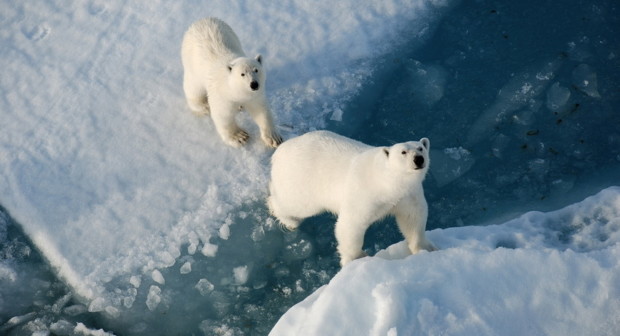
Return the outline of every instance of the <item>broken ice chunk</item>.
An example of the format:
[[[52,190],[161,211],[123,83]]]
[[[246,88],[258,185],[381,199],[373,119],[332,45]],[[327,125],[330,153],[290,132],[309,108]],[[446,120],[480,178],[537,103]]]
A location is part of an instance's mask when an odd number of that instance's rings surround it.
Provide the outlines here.
[[[464,174],[471,169],[475,162],[475,160],[467,149],[460,147],[456,147],[452,148],[447,148],[442,151],[438,150],[431,150],[431,160],[433,163],[432,175],[436,181],[439,187],[441,187],[451,182]]]
[[[165,284],[165,280],[163,276],[159,270],[154,270],[151,275],[153,280],[157,283],[162,285]]]
[[[570,92],[569,88],[561,87],[558,81],[551,86],[547,92],[547,100],[546,104],[547,108],[553,112],[558,112],[563,109],[566,105],[570,97]]]
[[[131,276],[129,281],[131,285],[132,285],[136,288],[139,288],[141,284],[141,277],[139,276],[133,275],[135,276]]]
[[[191,264],[189,261],[187,262],[186,262],[181,266],[180,271],[181,274],[186,274],[190,273],[192,269]]]
[[[227,224],[222,225],[219,230],[219,237],[224,240],[228,240],[230,236],[230,228],[229,224],[225,223]]]
[[[344,113],[342,109],[338,108],[336,108],[333,112],[330,118],[330,120],[334,121],[338,121],[338,122],[342,121],[343,115]]]
[[[149,290],[147,297],[146,303],[147,307],[150,311],[154,311],[160,303],[161,301],[161,289],[157,286],[152,285]]]
[[[202,296],[204,296],[208,294],[214,290],[214,285],[209,281],[205,278],[201,278],[195,286],[195,288],[199,291]]]
[[[308,258],[312,254],[313,248],[312,243],[307,240],[302,239],[287,246],[286,247],[286,252],[287,250],[286,256],[292,260],[302,260]]]
[[[205,243],[201,251],[202,254],[208,257],[215,257],[218,249],[218,246],[214,244],[209,243]]]
[[[245,266],[234,267],[233,271],[235,282],[236,284],[241,285],[245,284],[247,282],[249,274],[247,265],[243,265]]]
[[[601,97],[598,91],[597,76],[596,72],[592,68],[586,64],[581,64],[574,69],[572,74],[573,78],[573,83],[575,87],[589,96],[595,98],[599,98]]]
[[[443,98],[447,79],[447,71],[442,67],[438,65],[425,65],[418,61],[413,60],[407,67],[408,72],[411,77],[411,88],[414,93],[414,98],[420,103],[431,106]]]

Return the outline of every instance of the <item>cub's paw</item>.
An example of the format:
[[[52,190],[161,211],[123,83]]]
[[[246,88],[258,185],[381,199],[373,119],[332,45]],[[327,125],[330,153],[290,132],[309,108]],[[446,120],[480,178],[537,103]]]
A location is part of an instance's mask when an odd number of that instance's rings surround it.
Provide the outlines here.
[[[240,147],[246,144],[250,136],[249,135],[246,131],[242,129],[238,129],[237,131],[233,133],[226,139],[225,140],[226,143],[234,147]]]
[[[275,132],[270,133],[272,134],[262,135],[262,139],[265,144],[270,147],[275,148],[279,146],[283,141],[282,137],[277,133]]]

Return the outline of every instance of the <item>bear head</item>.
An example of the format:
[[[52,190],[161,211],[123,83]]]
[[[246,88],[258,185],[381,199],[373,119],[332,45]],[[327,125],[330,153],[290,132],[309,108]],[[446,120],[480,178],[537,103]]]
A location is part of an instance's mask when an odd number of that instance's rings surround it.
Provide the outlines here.
[[[424,177],[430,165],[430,156],[429,152],[430,148],[430,140],[427,138],[423,138],[418,141],[411,141],[403,143],[399,143],[392,146],[383,148],[383,154],[387,160],[387,166],[393,170],[409,174],[413,174]]]
[[[241,57],[234,59],[227,65],[229,73],[228,83],[231,89],[239,99],[237,100],[241,101],[253,99],[259,93],[264,92],[265,74],[262,67],[262,59],[261,55],[257,55],[255,58]]]

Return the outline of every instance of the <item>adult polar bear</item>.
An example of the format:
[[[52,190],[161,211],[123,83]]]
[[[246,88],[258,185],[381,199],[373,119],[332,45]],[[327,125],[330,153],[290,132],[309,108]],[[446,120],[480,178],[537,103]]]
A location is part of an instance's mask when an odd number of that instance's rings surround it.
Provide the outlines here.
[[[265,74],[262,67],[262,58],[259,54],[254,58],[246,57],[238,38],[230,26],[217,18],[206,18],[193,23],[184,35],[181,52],[184,71],[183,87],[188,105],[196,114],[210,114],[219,135],[227,144],[237,147],[245,144],[249,137],[248,133],[239,127],[235,119],[237,112],[242,109],[247,111],[259,126],[262,140],[270,147],[277,147],[282,141],[281,136],[276,132],[265,94]]]
[[[429,155],[430,142],[426,137],[420,140],[396,144],[390,147],[374,147],[325,131],[311,132],[283,143],[274,153],[272,159],[270,194],[267,201],[271,212],[288,229],[294,230],[303,219],[328,210],[338,215],[335,230],[342,266],[363,255],[362,247],[365,232],[372,223],[388,215],[394,215],[400,230],[405,237],[411,252],[416,253],[422,249],[431,251],[437,249],[424,237],[428,211],[422,184],[430,164]]]

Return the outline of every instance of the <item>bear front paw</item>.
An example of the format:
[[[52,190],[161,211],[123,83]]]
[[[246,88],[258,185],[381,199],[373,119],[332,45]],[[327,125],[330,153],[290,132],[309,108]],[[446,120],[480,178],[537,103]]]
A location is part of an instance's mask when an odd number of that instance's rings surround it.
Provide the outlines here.
[[[262,138],[263,142],[268,146],[274,148],[278,147],[283,141],[282,137],[277,133],[274,132],[269,135],[263,135]]]
[[[240,129],[228,136],[228,139],[225,139],[228,144],[234,147],[238,147],[242,146],[246,144],[250,136],[249,135],[245,130]]]

